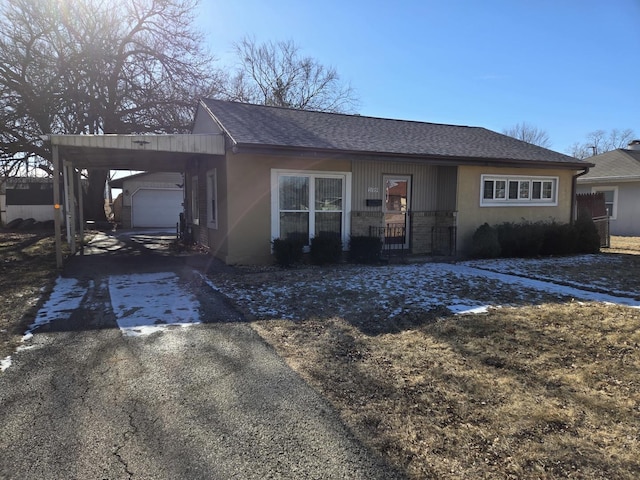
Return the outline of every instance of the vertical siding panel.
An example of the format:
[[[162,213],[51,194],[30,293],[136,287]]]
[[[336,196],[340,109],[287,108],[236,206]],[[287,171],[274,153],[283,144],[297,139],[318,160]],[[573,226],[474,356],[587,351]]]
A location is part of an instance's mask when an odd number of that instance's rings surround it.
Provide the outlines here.
[[[457,177],[457,167],[448,167],[440,166],[437,171],[437,190],[436,205],[438,206],[438,210],[453,211],[457,209],[456,201]]]
[[[437,166],[420,164],[411,164],[395,162],[353,161],[353,209],[357,211],[361,210],[372,211],[380,211],[382,207],[366,207],[366,199],[383,199],[383,175],[412,175],[412,211],[433,211],[438,210],[439,203],[438,189],[439,175]],[[367,192],[369,187],[378,188],[378,193]],[[455,199],[455,184],[454,182],[452,193]]]

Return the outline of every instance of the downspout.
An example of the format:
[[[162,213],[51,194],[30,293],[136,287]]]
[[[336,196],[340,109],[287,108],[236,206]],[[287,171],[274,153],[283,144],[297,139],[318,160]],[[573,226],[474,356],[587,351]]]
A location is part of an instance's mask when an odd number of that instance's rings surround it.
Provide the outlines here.
[[[585,167],[584,171],[581,172],[572,176],[572,184],[571,207],[571,216],[570,223],[573,224],[577,217],[576,207],[577,201],[576,197],[577,183],[577,179],[582,176],[587,174],[590,170],[590,167]]]

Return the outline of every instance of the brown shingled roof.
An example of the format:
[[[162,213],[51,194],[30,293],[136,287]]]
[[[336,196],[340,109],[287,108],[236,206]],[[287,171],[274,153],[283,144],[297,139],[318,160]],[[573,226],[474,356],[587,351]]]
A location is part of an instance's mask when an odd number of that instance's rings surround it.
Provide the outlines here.
[[[236,147],[268,147],[278,149],[313,150],[327,152],[417,157],[427,159],[466,159],[470,161],[492,161],[547,165],[578,169],[588,167],[587,163],[557,152],[530,144],[484,128],[400,120],[312,111],[250,104],[209,99],[204,99],[203,103],[230,138]]]

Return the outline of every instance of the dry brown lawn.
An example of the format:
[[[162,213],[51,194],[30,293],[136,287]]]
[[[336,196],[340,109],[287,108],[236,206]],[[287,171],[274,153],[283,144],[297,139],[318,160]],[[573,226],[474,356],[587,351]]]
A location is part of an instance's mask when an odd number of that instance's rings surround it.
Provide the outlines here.
[[[305,317],[301,320],[264,319],[253,322],[254,327],[293,367],[340,411],[343,419],[360,439],[415,479],[431,478],[640,479],[640,309],[594,303],[566,301],[494,309],[483,315],[452,316],[445,310],[428,312],[417,318],[370,318],[378,327],[366,327],[367,320],[332,316]],[[575,274],[582,282],[603,278],[619,290],[640,292],[640,277],[624,271],[639,272],[640,258],[606,254],[603,261],[595,264],[570,266],[557,274],[568,278]],[[624,255],[640,250],[640,241],[625,240]],[[315,297],[339,295],[335,292],[314,292]],[[301,305],[308,301],[303,291],[296,300]],[[617,238],[612,243],[617,252],[623,248]],[[368,302],[353,295],[349,302]],[[291,273],[297,283],[300,271]]]
[[[411,310],[395,317],[343,318],[330,308],[301,320],[258,319],[251,324],[310,384],[333,403],[351,429],[361,440],[406,471],[410,478],[527,478],[640,479],[640,310],[618,306],[564,301],[549,302],[544,295],[533,304],[492,309],[487,314],[451,316],[445,308],[418,314]],[[28,324],[32,323],[39,300],[56,276],[52,236],[38,233],[0,233],[0,359],[12,352]],[[602,279],[625,291],[640,291],[639,276],[620,273],[640,270],[640,241],[615,236],[606,258],[613,268],[586,266],[564,272],[567,278],[582,274],[581,281]],[[287,282],[287,272],[243,274],[247,282]],[[295,301],[312,306],[339,293],[315,291],[313,301],[300,295]],[[342,300],[345,305],[368,301],[353,290]],[[512,294],[495,290],[495,298]],[[310,271],[315,276],[324,274],[322,269]],[[291,271],[297,280],[303,272]]]
[[[29,325],[34,321],[38,306],[42,298],[51,288],[57,275],[55,253],[54,237],[52,232],[39,232],[0,232],[0,318],[0,359],[10,355],[20,343],[21,338]]]
[[[336,406],[345,421],[361,439],[416,478],[639,478],[640,466],[640,313],[634,309],[593,304],[567,303],[529,307],[496,309],[485,315],[425,319],[424,324],[395,333],[369,336],[339,317],[298,322],[280,320],[255,322],[254,326],[296,370]]]
[[[610,240],[610,248],[603,249],[604,252],[615,253],[623,253],[627,254],[640,255],[640,237],[632,237],[612,236]]]

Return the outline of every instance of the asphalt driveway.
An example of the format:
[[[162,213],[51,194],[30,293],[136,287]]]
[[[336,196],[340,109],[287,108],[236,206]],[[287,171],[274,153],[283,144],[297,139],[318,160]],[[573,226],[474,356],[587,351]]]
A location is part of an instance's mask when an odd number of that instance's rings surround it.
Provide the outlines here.
[[[193,257],[168,255],[162,244],[129,236],[118,238],[112,235],[102,239],[103,245],[88,249],[86,258],[74,258],[64,273],[82,294],[76,308],[65,310],[63,302],[55,321],[43,323],[12,359],[12,365],[0,375],[0,478],[165,479],[246,479],[259,478],[386,479],[403,477],[357,441],[328,403],[298,377],[219,295],[193,275]],[[133,272],[140,273],[168,272],[176,276],[176,294],[191,298],[202,323],[170,324],[180,308],[161,307],[159,323],[163,328],[144,335],[126,335],[119,325],[123,317],[137,315],[154,302],[139,297],[145,295],[165,301],[149,287],[130,301],[141,306],[122,314],[122,305],[113,301],[115,289],[127,289],[126,283],[114,283],[113,278]]]

